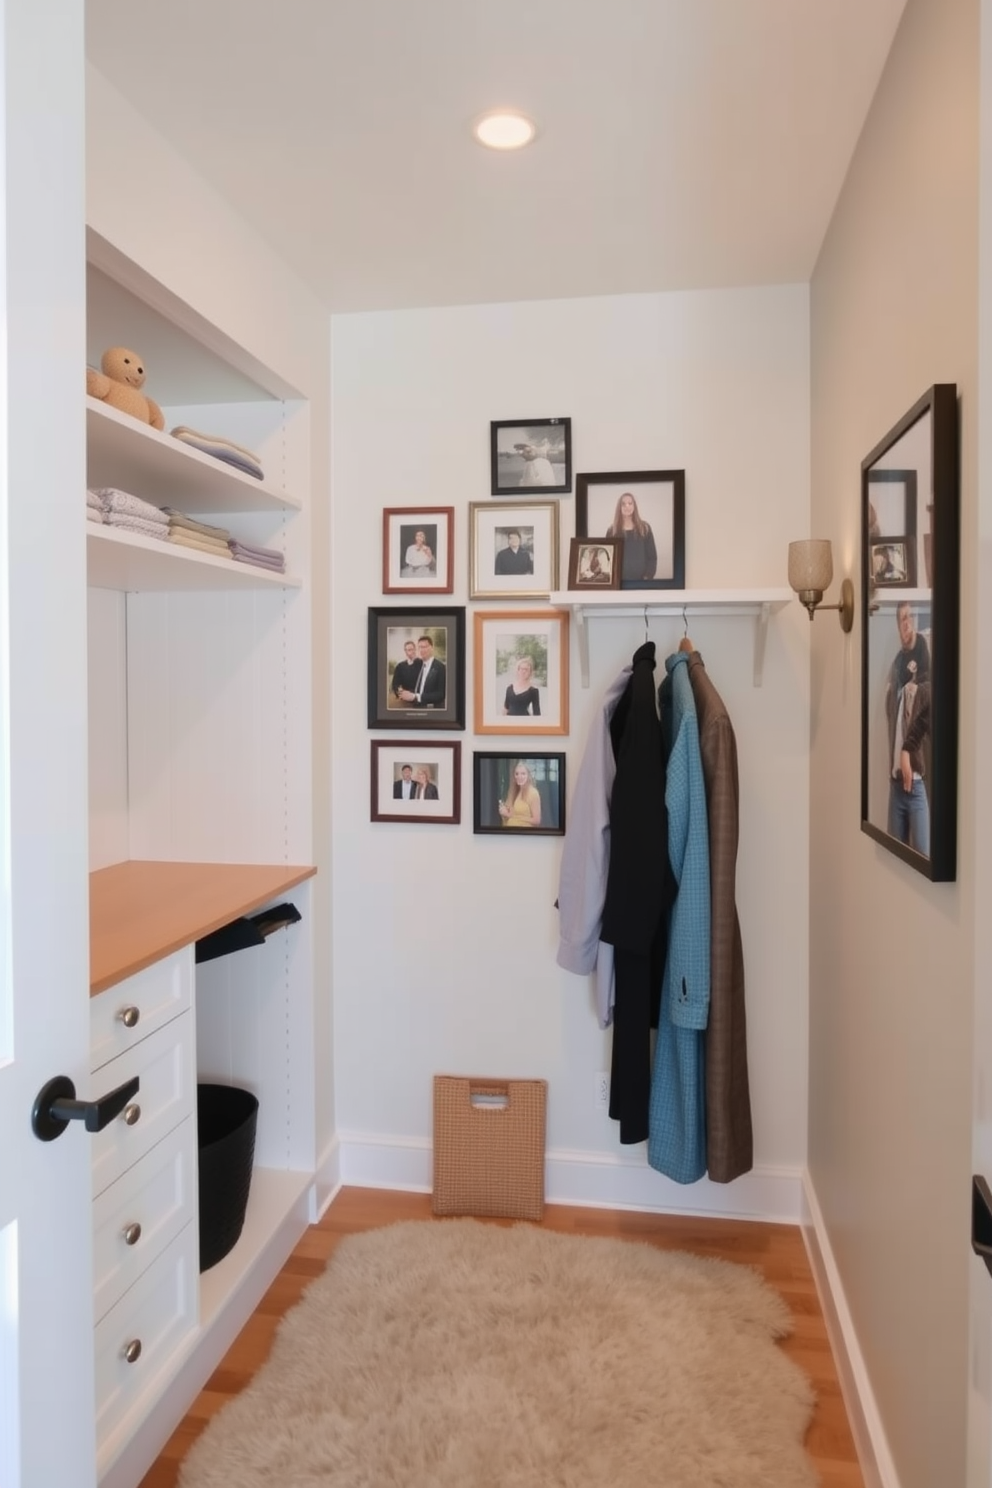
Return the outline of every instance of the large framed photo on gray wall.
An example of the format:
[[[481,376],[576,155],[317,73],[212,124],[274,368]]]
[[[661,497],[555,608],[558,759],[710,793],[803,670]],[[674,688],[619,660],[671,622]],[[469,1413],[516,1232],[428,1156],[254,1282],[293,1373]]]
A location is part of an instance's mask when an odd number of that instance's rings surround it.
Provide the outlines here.
[[[867,835],[933,881],[953,881],[956,875],[959,607],[959,442],[956,385],[933,385],[878,443],[862,462],[862,692],[861,827]]]

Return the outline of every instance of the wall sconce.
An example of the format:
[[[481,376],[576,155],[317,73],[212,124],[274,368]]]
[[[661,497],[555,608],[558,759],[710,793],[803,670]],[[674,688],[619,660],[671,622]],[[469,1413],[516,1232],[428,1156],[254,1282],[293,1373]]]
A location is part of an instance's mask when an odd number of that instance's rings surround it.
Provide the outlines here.
[[[824,539],[810,539],[789,543],[788,570],[789,583],[807,609],[811,623],[817,610],[839,610],[841,628],[846,634],[852,630],[854,615],[854,591],[852,581],[846,577],[842,582],[840,602],[835,604],[822,604],[823,594],[832,581],[833,573],[831,542]]]

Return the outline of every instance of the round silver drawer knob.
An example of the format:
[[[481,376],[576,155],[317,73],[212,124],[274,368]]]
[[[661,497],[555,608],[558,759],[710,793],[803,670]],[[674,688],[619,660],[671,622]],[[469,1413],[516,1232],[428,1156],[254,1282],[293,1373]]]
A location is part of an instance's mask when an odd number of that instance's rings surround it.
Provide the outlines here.
[[[138,1122],[141,1114],[141,1107],[136,1103],[131,1103],[125,1109],[123,1113],[123,1119],[127,1125],[132,1126]]]
[[[135,1027],[139,1022],[140,1014],[139,1008],[133,1005],[129,1005],[120,1010],[118,1016],[126,1028],[131,1029]]]
[[[142,1231],[141,1223],[135,1222],[130,1224],[124,1229],[123,1234],[124,1241],[126,1245],[131,1246],[135,1245],[141,1237]]]
[[[132,1339],[125,1347],[123,1351],[123,1355],[126,1361],[130,1364],[136,1363],[140,1356],[142,1351],[142,1347],[140,1339]]]

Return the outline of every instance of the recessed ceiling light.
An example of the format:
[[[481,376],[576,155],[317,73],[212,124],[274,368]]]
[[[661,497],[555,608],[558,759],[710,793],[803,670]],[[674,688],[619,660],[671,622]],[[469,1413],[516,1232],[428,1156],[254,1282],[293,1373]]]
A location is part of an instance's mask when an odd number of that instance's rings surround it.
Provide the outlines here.
[[[522,114],[511,110],[499,110],[487,113],[476,120],[473,126],[473,132],[480,143],[490,148],[500,150],[511,150],[521,148],[532,141],[536,133],[536,127],[533,121]]]

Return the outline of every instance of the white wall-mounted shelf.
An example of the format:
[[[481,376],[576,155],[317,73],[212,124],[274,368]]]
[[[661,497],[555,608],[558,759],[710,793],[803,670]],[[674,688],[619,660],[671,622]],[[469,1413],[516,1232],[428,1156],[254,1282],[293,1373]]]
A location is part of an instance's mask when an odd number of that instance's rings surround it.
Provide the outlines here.
[[[264,568],[175,545],[139,534],[87,521],[87,574],[89,587],[127,592],[214,591],[271,588],[299,588],[302,581],[289,575],[270,572]]]
[[[190,513],[214,513],[301,509],[301,502],[268,484],[145,424],[87,395],[87,484],[91,487],[111,486],[132,491],[148,501]]]
[[[599,593],[555,590],[549,597],[551,605],[572,611],[578,639],[581,682],[583,687],[589,686],[588,622],[592,619],[629,619],[633,616],[642,616],[646,620],[653,616],[691,616],[714,615],[751,617],[755,621],[754,686],[761,686],[768,618],[795,598],[789,587],[763,589],[606,591]]]

